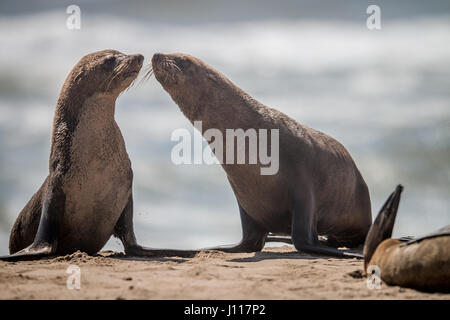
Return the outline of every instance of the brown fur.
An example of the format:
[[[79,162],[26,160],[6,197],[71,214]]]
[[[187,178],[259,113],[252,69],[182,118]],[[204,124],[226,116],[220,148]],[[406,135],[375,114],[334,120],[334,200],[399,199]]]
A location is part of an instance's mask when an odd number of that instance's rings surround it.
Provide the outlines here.
[[[388,284],[414,288],[422,290],[439,291],[450,291],[450,225],[418,238],[402,238],[398,240],[391,238],[403,189],[403,185],[398,185],[385,202],[371,227],[365,241],[364,250],[364,268],[366,272],[370,266],[377,266],[380,270],[379,276]]]
[[[339,142],[323,133],[300,124],[286,115],[259,102],[239,88],[218,71],[195,57],[184,54],[155,54],[152,61],[155,76],[190,121],[202,120],[204,131],[210,128],[217,128],[225,135],[225,129],[279,129],[280,139],[280,165],[278,173],[274,175],[260,175],[261,164],[222,164],[242,210],[263,233],[271,232],[292,235],[297,248],[307,249],[302,243],[317,241],[317,233],[328,236],[329,244],[354,246],[363,243],[372,221],[369,194],[368,189],[359,171],[348,152]],[[298,222],[293,220],[293,213],[298,211]],[[226,159],[226,151],[224,146],[224,159]]]
[[[20,213],[13,227],[10,237],[10,252],[14,253],[31,245],[36,239],[36,234],[42,223],[41,213],[49,216],[57,227],[54,243],[34,244],[35,249],[40,245],[48,245],[52,253],[64,253],[82,250],[91,253],[97,252],[113,233],[115,225],[131,197],[132,171],[121,133],[114,119],[115,100],[121,92],[127,88],[136,77],[142,65],[143,57],[139,55],[127,56],[115,50],[105,50],[86,55],[76,64],[67,77],[62,88],[56,107],[53,124],[49,165],[49,174],[43,184]],[[48,210],[43,210],[44,204],[48,204]]]
[[[422,241],[402,246],[403,242],[395,239],[386,239],[378,246],[371,259],[368,265],[375,265],[380,268],[382,280],[391,285],[396,285],[415,288],[423,290],[442,291],[446,291],[450,290],[450,236],[441,236],[422,240]]]

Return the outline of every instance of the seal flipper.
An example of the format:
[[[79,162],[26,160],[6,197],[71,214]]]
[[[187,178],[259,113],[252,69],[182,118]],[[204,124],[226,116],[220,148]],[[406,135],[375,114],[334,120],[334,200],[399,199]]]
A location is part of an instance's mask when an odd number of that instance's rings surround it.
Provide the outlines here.
[[[1,256],[0,260],[8,261],[31,260],[36,259],[56,253],[59,228],[64,213],[65,201],[65,195],[62,189],[59,179],[49,179],[46,190],[42,193],[43,197],[42,210],[38,228],[36,235],[32,244],[28,247],[8,256]]]
[[[33,243],[35,237],[38,229],[42,210],[43,195],[46,189],[48,181],[48,176],[41,186],[21,211],[18,216],[14,224],[10,233],[9,244],[9,249],[11,255],[29,246]]]
[[[401,246],[405,246],[413,244],[421,241],[427,239],[445,236],[450,236],[450,225],[446,226],[426,235],[414,238],[406,239],[405,238],[406,243],[401,244]]]
[[[289,244],[293,244],[292,239],[290,236],[276,235],[271,233],[270,232],[266,238],[265,242],[280,242]]]
[[[144,247],[139,245],[136,240],[133,224],[133,198],[131,194],[128,202],[115,226],[114,232],[114,236],[120,239],[123,244],[125,253],[127,256],[144,257],[158,257],[167,256],[190,257],[194,256],[200,251],[190,250],[184,250],[162,249]]]
[[[114,231],[114,236],[120,239],[124,247],[125,254],[129,254],[136,246],[138,246],[134,232],[133,221],[133,198],[131,194],[125,207],[115,226]]]
[[[34,245],[31,245],[28,247],[13,254],[5,256],[0,256],[0,260],[3,261],[10,261],[8,262],[18,261],[33,260],[48,256],[52,254],[52,247],[46,244],[41,244],[41,246],[39,247],[31,247]]]
[[[384,240],[391,237],[401,196],[403,189],[403,185],[398,185],[393,193],[389,197],[381,209],[376,219],[372,225],[368,233],[365,241],[363,253],[364,255],[364,264],[366,269],[369,262],[373,254],[380,243]]]
[[[299,251],[343,258],[363,258],[362,254],[349,252],[326,246],[320,243],[316,229],[314,218],[310,213],[313,209],[313,202],[312,197],[308,198],[307,193],[301,198],[295,200],[294,206],[292,212],[292,231],[291,235],[292,241],[296,249]]]
[[[238,203],[240,214],[242,230],[242,239],[240,243],[236,245],[221,246],[210,248],[205,248],[202,250],[215,250],[232,253],[253,252],[258,252],[262,250],[265,244],[267,232],[260,227],[246,212],[244,208]]]

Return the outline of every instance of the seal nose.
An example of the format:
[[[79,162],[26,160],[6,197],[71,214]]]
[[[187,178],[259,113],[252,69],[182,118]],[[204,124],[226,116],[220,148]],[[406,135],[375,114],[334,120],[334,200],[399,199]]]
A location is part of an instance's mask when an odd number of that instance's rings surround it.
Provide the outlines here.
[[[159,63],[163,60],[163,56],[165,56],[161,53],[155,53],[152,58],[152,64],[155,65]]]
[[[139,63],[142,63],[144,59],[144,56],[140,54],[136,54],[134,55]]]
[[[144,56],[140,54],[132,54],[134,55],[130,55],[130,56],[134,63],[139,64],[137,65],[142,65],[142,64],[144,60]]]

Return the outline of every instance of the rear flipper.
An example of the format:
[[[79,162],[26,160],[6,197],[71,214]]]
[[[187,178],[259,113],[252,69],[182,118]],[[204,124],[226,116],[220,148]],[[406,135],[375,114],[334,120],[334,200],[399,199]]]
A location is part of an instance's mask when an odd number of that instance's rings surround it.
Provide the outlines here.
[[[144,247],[136,244],[136,245],[128,248],[125,252],[127,256],[142,257],[178,257],[191,258],[201,251],[193,250],[188,250],[166,249]]]
[[[266,243],[269,242],[278,242],[285,243],[293,245],[292,238],[289,236],[278,235],[270,233],[269,234],[266,238]],[[319,235],[318,238],[319,242],[327,246],[330,246],[330,242],[327,236],[325,236]],[[333,246],[338,247],[352,247],[354,246],[349,246],[341,243],[337,243]]]
[[[298,251],[302,251],[310,253],[337,257],[342,258],[363,258],[362,254],[341,250],[323,245],[319,240],[317,233],[315,220],[313,214],[313,205],[314,201],[311,193],[307,193],[304,189],[301,194],[301,198],[296,199],[292,212],[292,241],[295,247]]]
[[[59,179],[48,179],[47,185],[43,185],[44,189],[42,191],[42,211],[37,231],[32,244],[28,247],[8,256],[4,256],[0,257],[0,260],[8,261],[32,260],[55,254],[57,246],[59,227],[61,223],[64,212],[65,202],[65,196],[60,184]]]
[[[400,241],[405,242],[415,241],[416,239],[416,237],[412,236],[403,236],[399,238],[395,238],[395,239]]]
[[[30,246],[34,241],[39,225],[42,211],[43,193],[45,193],[48,181],[48,177],[46,179],[39,189],[28,202],[19,214],[12,228],[9,239],[9,249],[11,255]]]
[[[423,240],[433,238],[445,236],[450,236],[450,225],[446,226],[426,235],[418,237],[402,237],[404,238],[406,242],[401,245],[402,246],[411,245],[411,244],[419,242]]]
[[[134,231],[133,222],[133,198],[131,194],[128,202],[115,226],[114,235],[122,241],[126,256],[145,257],[160,257],[167,256],[190,257],[194,256],[200,251],[190,250],[182,250],[162,249],[150,248],[141,246],[137,243]]]
[[[165,249],[143,247],[137,244],[133,228],[133,200],[131,195],[128,203],[115,227],[114,235],[120,239],[124,246],[125,254],[130,256],[145,257],[158,257],[167,256],[192,257],[201,251],[199,250],[187,250]],[[262,250],[265,242],[266,232],[261,229],[246,213],[243,208],[239,205],[243,232],[243,240],[237,245],[223,246],[201,249],[204,250],[216,250],[226,252],[253,252]]]
[[[365,269],[367,269],[368,265],[373,254],[378,246],[382,241],[391,237],[401,196],[403,190],[403,186],[398,185],[393,193],[389,197],[381,209],[376,219],[372,225],[367,235],[363,250],[364,258]]]
[[[355,258],[362,259],[363,255],[359,253],[346,251],[347,250],[338,250],[338,249],[325,246],[318,243],[311,245],[304,243],[302,244],[298,244],[295,246],[297,250],[306,252],[308,253],[317,254],[342,258]]]

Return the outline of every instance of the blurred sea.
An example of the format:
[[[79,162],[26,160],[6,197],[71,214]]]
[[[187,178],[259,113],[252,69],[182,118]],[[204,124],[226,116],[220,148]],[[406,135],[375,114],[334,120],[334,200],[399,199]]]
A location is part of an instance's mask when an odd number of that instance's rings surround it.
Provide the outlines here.
[[[184,52],[199,57],[222,72],[240,87],[265,104],[280,110],[302,123],[325,132],[342,142],[353,156],[370,188],[374,216],[396,184],[403,183],[405,189],[394,232],[395,236],[423,234],[450,223],[450,16],[443,14],[417,15],[382,20],[382,31],[370,31],[366,28],[364,8],[356,19],[310,18],[292,13],[295,8],[304,13],[301,4],[289,10],[289,19],[277,14],[251,19],[234,19],[198,22],[196,17],[206,17],[207,13],[193,10],[185,11],[190,19],[177,24],[157,19],[145,19],[145,10],[151,11],[151,5],[136,7],[141,14],[120,15],[82,9],[82,30],[71,31],[66,28],[66,5],[29,12],[0,12],[0,254],[7,253],[9,231],[17,215],[47,175],[52,121],[56,101],[64,79],[72,67],[84,54],[110,47],[126,53],[142,53],[148,64],[154,52]],[[134,171],[135,227],[139,243],[156,247],[194,248],[238,242],[241,234],[238,207],[221,166],[194,165],[174,166],[169,158],[174,143],[170,139],[171,131],[183,127],[192,130],[190,124],[155,79],[147,81],[119,97],[116,107],[116,118],[124,136]],[[115,239],[108,242],[107,249],[121,250],[121,244]],[[152,18],[159,15],[152,11]]]

